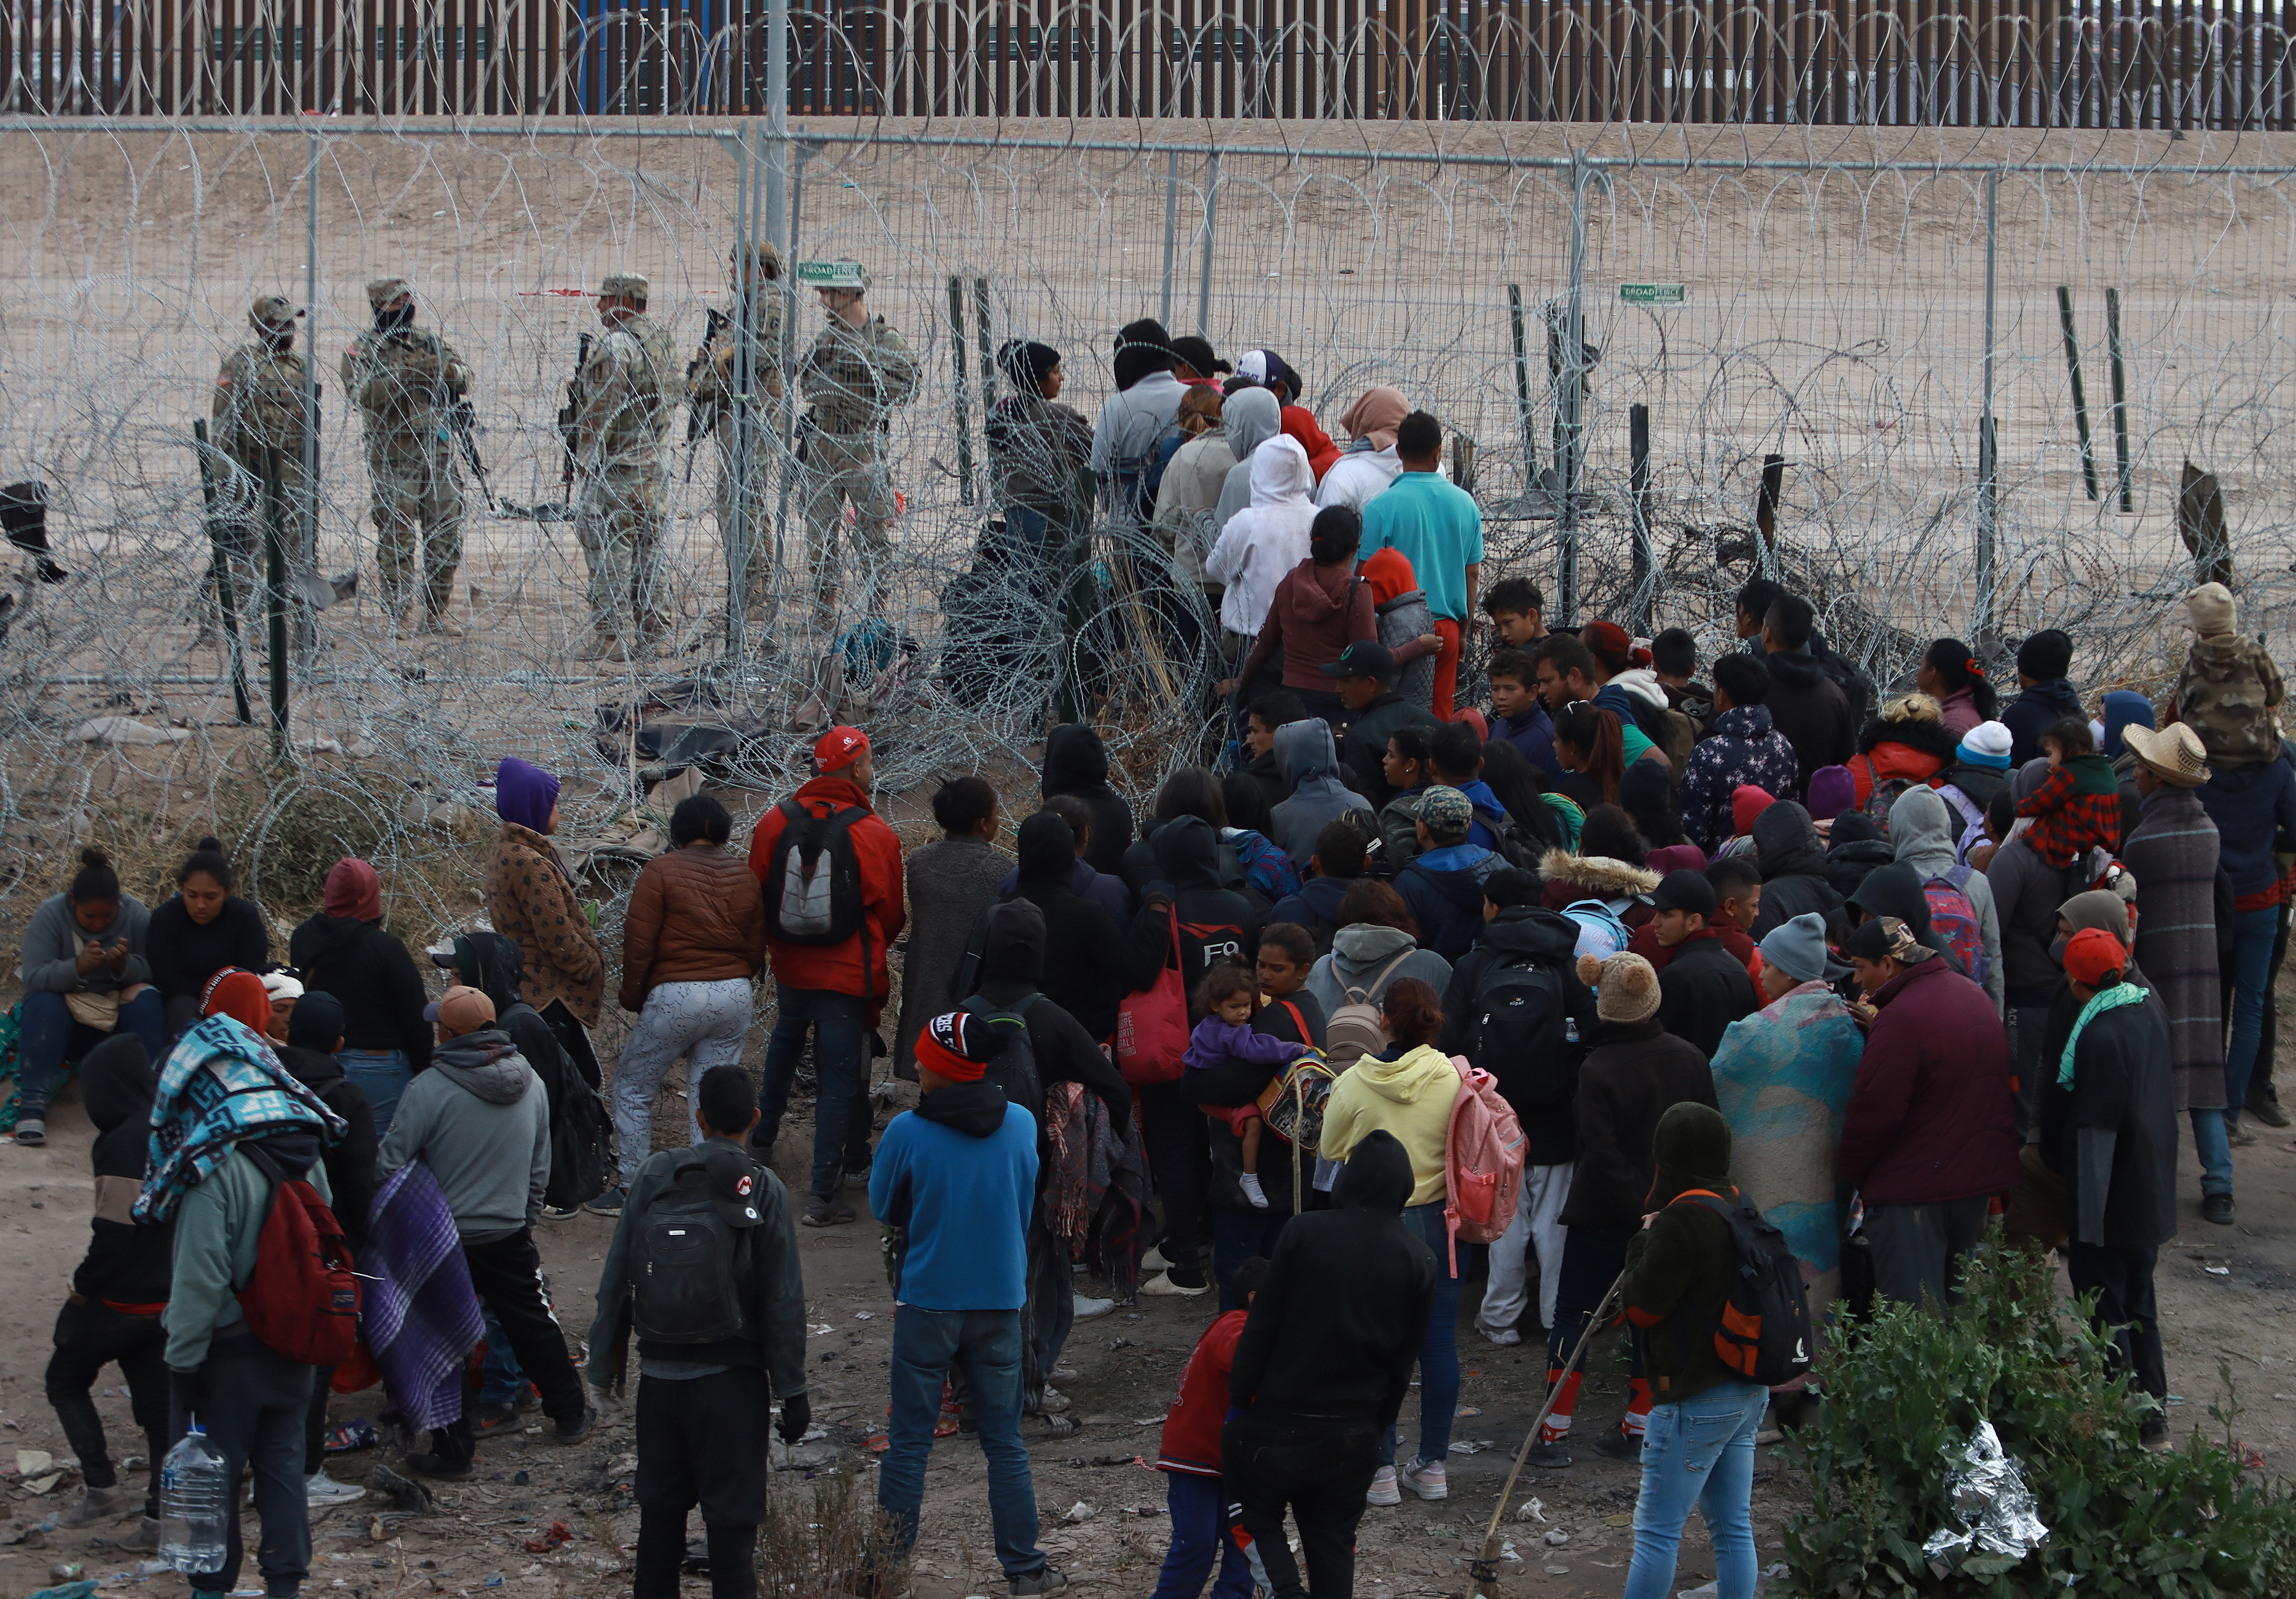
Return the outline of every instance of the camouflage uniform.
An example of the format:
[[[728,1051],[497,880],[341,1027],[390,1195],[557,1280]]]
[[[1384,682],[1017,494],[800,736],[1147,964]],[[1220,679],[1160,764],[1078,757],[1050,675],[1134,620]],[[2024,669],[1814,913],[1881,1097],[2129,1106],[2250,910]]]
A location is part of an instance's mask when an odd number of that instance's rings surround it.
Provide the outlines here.
[[[576,528],[589,570],[587,597],[593,631],[602,648],[615,640],[642,642],[666,630],[665,587],[660,569],[660,545],[668,511],[666,443],[676,404],[684,396],[674,340],[660,324],[642,312],[626,316],[594,342],[580,377],[575,447],[581,479]],[[649,291],[645,277],[628,273],[606,277],[601,298],[628,296],[643,305]]]
[[[247,616],[249,585],[261,583],[265,463],[268,452],[277,452],[282,487],[291,513],[286,528],[291,559],[301,560],[308,551],[302,509],[308,504],[304,455],[307,362],[299,351],[273,348],[275,337],[290,335],[303,310],[282,295],[263,295],[254,299],[248,320],[258,337],[232,351],[223,364],[211,397],[212,444],[235,467],[218,484],[218,527],[234,577],[234,607]]]
[[[347,394],[363,414],[371,488],[371,515],[378,532],[377,563],[384,603],[401,619],[412,606],[415,569],[419,566],[425,621],[437,623],[451,604],[454,578],[461,560],[463,501],[448,417],[454,402],[468,393],[472,373],[453,347],[437,332],[406,326],[388,330],[371,328],[354,340],[342,357],[341,375]],[[366,285],[370,305],[378,312],[412,290],[406,279],[384,277]]]
[[[2234,597],[2224,586],[2213,582],[2196,588],[2185,599],[2189,624],[2196,633],[2185,663],[2161,709],[2162,719],[2188,723],[2203,743],[2210,765],[2220,771],[2276,759],[2281,750],[2281,734],[2274,710],[2284,696],[2284,685],[2277,668],[2260,644],[2238,633]]]
[[[777,546],[770,488],[784,385],[781,365],[786,305],[782,258],[776,248],[768,242],[754,248],[765,275],[751,287],[751,393],[737,417],[736,360],[739,337],[732,320],[719,329],[696,364],[689,404],[709,409],[720,458],[714,508],[726,549],[729,578],[734,567],[733,530],[735,484],[747,487],[743,515],[745,615],[758,620],[771,575],[772,554]],[[741,287],[739,264],[743,252],[737,248],[733,283],[736,317]],[[742,463],[737,430],[747,421],[747,467]]]
[[[834,627],[838,596],[838,537],[844,503],[850,500],[863,551],[862,611],[872,614],[882,605],[890,521],[895,512],[885,455],[890,409],[912,400],[918,386],[918,365],[902,339],[882,317],[872,317],[856,329],[833,317],[813,343],[800,373],[801,391],[811,407],[812,426],[805,441],[806,458],[800,472],[801,512],[807,526],[810,593],[816,622],[825,633]]]

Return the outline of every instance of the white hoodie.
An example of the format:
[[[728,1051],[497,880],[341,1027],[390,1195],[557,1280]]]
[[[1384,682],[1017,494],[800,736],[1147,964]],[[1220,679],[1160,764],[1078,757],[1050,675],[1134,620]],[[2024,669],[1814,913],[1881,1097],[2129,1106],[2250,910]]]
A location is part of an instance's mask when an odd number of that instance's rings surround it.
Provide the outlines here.
[[[1262,444],[1250,456],[1251,502],[1230,520],[1204,565],[1208,578],[1226,585],[1221,602],[1221,621],[1227,629],[1248,637],[1258,635],[1282,578],[1308,557],[1310,529],[1317,509],[1311,496],[1315,483],[1308,456],[1297,440],[1281,434]]]
[[[1393,445],[1383,450],[1349,449],[1330,469],[1314,496],[1318,507],[1346,505],[1359,510],[1391,485],[1401,470],[1401,463]]]

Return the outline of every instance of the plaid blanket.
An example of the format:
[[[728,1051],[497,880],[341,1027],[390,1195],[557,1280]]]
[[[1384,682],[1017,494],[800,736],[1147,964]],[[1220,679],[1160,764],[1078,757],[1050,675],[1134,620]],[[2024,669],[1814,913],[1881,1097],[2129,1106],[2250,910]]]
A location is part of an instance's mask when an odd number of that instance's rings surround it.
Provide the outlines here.
[[[445,1425],[463,1414],[463,1364],[483,1333],[482,1319],[453,1218],[439,1184],[425,1164],[415,1160],[390,1174],[373,1201],[368,1246],[359,1263],[364,1278],[360,1331],[408,1425],[418,1431]]]
[[[162,1068],[151,1115],[148,1177],[131,1213],[137,1222],[158,1225],[171,1221],[184,1193],[206,1177],[227,1156],[234,1143],[289,1128],[310,1127],[331,1146],[343,1137],[348,1125],[282,1065],[268,1042],[233,1017],[218,1015],[203,1020],[182,1036]]]

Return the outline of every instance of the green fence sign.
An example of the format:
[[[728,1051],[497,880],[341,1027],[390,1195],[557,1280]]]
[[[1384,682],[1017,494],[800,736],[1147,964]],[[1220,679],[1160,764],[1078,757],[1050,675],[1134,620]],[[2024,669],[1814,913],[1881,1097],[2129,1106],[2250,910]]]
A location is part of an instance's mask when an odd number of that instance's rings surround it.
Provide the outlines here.
[[[1685,286],[1680,283],[1620,283],[1619,290],[1620,299],[1626,304],[1645,306],[1682,305],[1685,299]]]

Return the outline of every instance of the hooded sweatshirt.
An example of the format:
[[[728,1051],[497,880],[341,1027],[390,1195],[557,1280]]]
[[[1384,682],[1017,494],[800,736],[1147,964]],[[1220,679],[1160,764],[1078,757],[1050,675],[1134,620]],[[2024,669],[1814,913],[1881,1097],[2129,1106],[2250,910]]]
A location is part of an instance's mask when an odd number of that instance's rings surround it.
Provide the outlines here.
[[[2039,741],[2049,726],[2068,717],[2087,718],[2078,692],[2068,678],[2059,677],[2041,681],[2023,689],[2015,699],[2002,709],[1999,719],[2012,731],[2012,764],[2019,767],[2045,754]]]
[[[92,1152],[95,1184],[89,1248],[70,1279],[75,1291],[117,1308],[135,1308],[128,1313],[148,1313],[168,1300],[171,1276],[172,1224],[137,1226],[129,1214],[144,1184],[150,1133],[149,1119],[157,1085],[140,1037],[119,1030],[89,1050],[80,1067],[83,1098],[96,1134]]]
[[[422,980],[405,944],[375,921],[323,913],[299,924],[289,939],[289,962],[301,972],[307,989],[323,989],[343,1004],[345,1047],[357,1050],[403,1051],[409,1056],[411,1070],[419,1074],[430,1061],[432,1034],[421,1014],[428,1001]]]
[[[1381,924],[1357,923],[1341,927],[1332,937],[1331,952],[1318,960],[1309,974],[1306,990],[1315,997],[1327,1018],[1341,1005],[1351,1003],[1349,989],[1359,990],[1366,999],[1375,1003],[1393,981],[1408,977],[1427,982],[1439,994],[1446,992],[1451,979],[1451,964],[1443,956],[1421,947],[1411,934]]]
[[[2046,1006],[2064,979],[2052,955],[2058,906],[2082,883],[2074,883],[2066,871],[2046,865],[2021,835],[2003,843],[1988,862],[1985,874],[1996,910],[2005,1002],[2012,1009]],[[2021,766],[2011,778],[2011,794],[2020,801],[2038,790],[2050,770],[2044,757]]]
[[[1984,874],[1956,865],[1956,819],[1945,801],[1932,790],[1916,787],[1901,794],[1890,808],[1890,840],[1898,863],[1911,868],[1924,883],[1941,879],[1968,898],[1978,920],[1980,945],[1987,958],[1988,974],[1983,986],[1998,1011],[2005,1005],[2005,991],[1999,923],[1990,887]]]
[[[1308,557],[1309,530],[1316,511],[1312,499],[1313,477],[1305,451],[1289,437],[1271,439],[1254,453],[1250,462],[1251,502],[1227,521],[1205,563],[1208,578],[1226,586],[1221,603],[1221,621],[1230,631],[1248,636],[1258,635],[1283,577]]]
[[[203,1366],[214,1340],[245,1334],[245,1317],[235,1292],[255,1270],[260,1238],[276,1190],[274,1181],[246,1152],[257,1145],[284,1177],[308,1180],[324,1202],[332,1203],[332,1191],[319,1158],[321,1143],[316,1133],[299,1129],[237,1141],[227,1156],[183,1195],[175,1220],[168,1302],[162,1321],[168,1335],[164,1357],[172,1371],[193,1372]]]
[[[1179,969],[1185,984],[1191,991],[1215,963],[1255,959],[1263,914],[1245,895],[1220,886],[1219,842],[1209,824],[1195,816],[1178,816],[1157,825],[1148,842],[1156,876],[1144,885],[1143,902],[1129,932],[1133,974],[1148,973],[1150,980],[1173,961],[1175,913],[1178,922]],[[1149,903],[1157,897],[1168,903]]]
[[[1425,849],[1398,874],[1393,884],[1420,924],[1425,947],[1454,963],[1471,950],[1482,927],[1483,884],[1506,864],[1505,858],[1476,843],[1462,842]]]
[[[461,1237],[468,1242],[486,1242],[513,1234],[537,1219],[552,1168],[548,1096],[538,1077],[500,1029],[490,1027],[436,1046],[430,1069],[415,1077],[405,1091],[378,1155],[378,1176],[384,1177],[417,1159],[428,1165],[441,1187]]]
[[[1072,834],[1058,816],[1041,812],[1023,821],[1018,835],[1020,870],[1019,898],[988,912],[988,939],[975,991],[987,995],[991,983],[1013,985],[1014,998],[1021,990],[1040,991],[1088,1040],[1108,1038],[1115,1030],[1117,1006],[1123,996],[1152,984],[1158,967],[1142,961],[1103,907],[1076,894],[1072,887]],[[1041,1103],[1022,1107],[1041,1118]],[[1008,914],[1023,906],[1034,915]]]
[[[1675,1404],[1742,1376],[1721,1364],[1712,1334],[1719,1324],[1737,1262],[1730,1225],[1699,1199],[1677,1201],[1687,1190],[1710,1193],[1734,1207],[1740,1195],[1731,1182],[1731,1128],[1718,1111],[1702,1104],[1685,1103],[1670,1108],[1660,1119],[1654,1139],[1656,1174],[1648,1201],[1657,1218],[1628,1242],[1623,1289],[1625,1315],[1641,1349],[1654,1404]]]
[[[363,1087],[348,1080],[329,1047],[340,1034],[340,1006],[324,1003],[330,996],[314,992],[298,1001],[290,1018],[290,1044],[277,1052],[283,1065],[347,1124],[345,1135],[323,1157],[334,1196],[332,1205],[355,1259],[364,1250],[373,1193],[378,1148],[373,1109]]]
[[[1317,836],[1327,824],[1347,815],[1359,816],[1366,836],[1376,830],[1376,816],[1364,799],[1341,781],[1335,743],[1326,723],[1313,718],[1283,725],[1275,734],[1275,750],[1291,795],[1273,808],[1273,841],[1288,853],[1296,868],[1305,873],[1314,855]]]
[[[1868,917],[1893,916],[1906,922],[1918,941],[1938,953],[1949,969],[1964,977],[1968,976],[1948,939],[1932,927],[1929,905],[1919,874],[1912,866],[1894,860],[1870,872],[1847,905]]]
[[[1434,614],[1408,557],[1393,547],[1374,552],[1361,562],[1357,574],[1369,585],[1374,596],[1377,638],[1394,656],[1398,673],[1393,687],[1405,701],[1423,712],[1431,712],[1439,651],[1421,653],[1420,638],[1436,636]]]
[[[1272,391],[1253,387],[1225,398],[1222,414],[1223,425],[1236,463],[1228,472],[1213,514],[1211,532],[1215,539],[1225,531],[1229,521],[1252,503],[1252,464],[1259,446],[1280,434],[1281,405]]]
[[[1792,745],[1775,731],[1768,709],[1763,705],[1735,706],[1716,717],[1712,734],[1694,745],[1682,783],[1681,807],[1684,832],[1691,840],[1710,854],[1735,834],[1732,808],[1736,788],[1746,784],[1775,795],[1791,792],[1800,772]]]
[[[1821,767],[1845,765],[1854,751],[1858,712],[1810,653],[1775,650],[1763,657],[1771,675],[1771,686],[1764,701],[1775,726],[1796,751],[1799,785],[1788,798],[1799,799],[1806,792],[1810,775]]]
[[[982,1080],[943,1085],[888,1123],[874,1158],[869,1190],[871,1213],[882,1224],[901,1229],[896,1302],[931,1311],[1018,1311],[1027,1301],[1027,1234],[1036,1200],[1038,1133],[1036,1120],[1023,1109],[1008,1103],[996,1085]]]
[[[1407,1393],[1411,1370],[1423,1339],[1439,1266],[1430,1249],[1400,1218],[1414,1185],[1411,1160],[1392,1136],[1375,1129],[1364,1137],[1336,1178],[1332,1210],[1296,1217],[1283,1226],[1235,1349],[1230,1374],[1230,1401],[1262,1418],[1323,1420],[1374,1428],[1392,1424]]]
[[[1409,1160],[1414,1185],[1408,1203],[1414,1206],[1440,1202],[1446,1196],[1446,1160],[1450,1114],[1461,1078],[1450,1058],[1431,1046],[1422,1045],[1364,1057],[1334,1081],[1325,1109],[1320,1152],[1325,1159],[1343,1160],[1374,1130],[1385,1130],[1398,1140]]]
[[[1241,677],[1249,684],[1256,679],[1261,657],[1275,650],[1282,651],[1282,681],[1286,688],[1324,694],[1332,693],[1333,680],[1320,669],[1338,658],[1349,644],[1379,637],[1373,591],[1347,562],[1319,568],[1311,558],[1303,560],[1281,578],[1265,618],[1258,644]]]
[[[2277,668],[2259,642],[2242,635],[2226,633],[2194,638],[2187,658],[2163,705],[2175,719],[2188,724],[2200,737],[2211,766],[2219,771],[2276,759],[2282,738],[2272,709],[2284,698],[2284,686]]]
[[[1826,881],[1824,851],[1808,811],[1797,802],[1783,800],[1766,808],[1754,821],[1752,833],[1764,884],[1759,909],[1750,933],[1758,940],[1795,915],[1813,913],[1827,918],[1841,906],[1842,898]]]
[[[1092,809],[1093,824],[1084,859],[1098,873],[1120,879],[1124,854],[1135,839],[1135,824],[1131,806],[1107,782],[1109,761],[1100,733],[1086,724],[1069,723],[1053,727],[1046,738],[1040,787],[1044,798],[1070,794],[1082,800]]]

